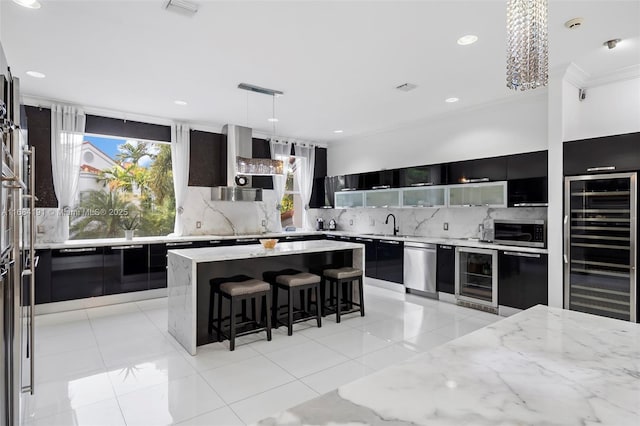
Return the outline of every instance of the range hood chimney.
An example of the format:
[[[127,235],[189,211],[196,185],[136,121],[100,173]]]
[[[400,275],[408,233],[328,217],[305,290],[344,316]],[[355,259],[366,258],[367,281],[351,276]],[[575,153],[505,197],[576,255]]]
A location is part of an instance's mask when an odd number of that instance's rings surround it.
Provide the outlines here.
[[[236,186],[237,166],[237,157],[252,158],[252,129],[247,127],[226,124],[222,129],[222,134],[226,136],[227,152],[227,186],[212,188],[212,200],[217,201],[262,201],[262,189],[258,188],[251,188],[251,177],[247,176],[247,186]]]

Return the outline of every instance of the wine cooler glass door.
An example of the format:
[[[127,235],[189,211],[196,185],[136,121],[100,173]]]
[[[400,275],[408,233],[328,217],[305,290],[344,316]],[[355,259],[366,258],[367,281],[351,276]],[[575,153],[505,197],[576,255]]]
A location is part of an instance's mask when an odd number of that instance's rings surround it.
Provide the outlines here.
[[[565,224],[565,307],[573,310],[625,320],[636,321],[635,281],[636,191],[636,173],[575,177],[566,179]]]
[[[497,307],[497,252],[494,250],[458,248],[456,260],[457,265],[456,288],[456,295],[458,299],[488,306]]]

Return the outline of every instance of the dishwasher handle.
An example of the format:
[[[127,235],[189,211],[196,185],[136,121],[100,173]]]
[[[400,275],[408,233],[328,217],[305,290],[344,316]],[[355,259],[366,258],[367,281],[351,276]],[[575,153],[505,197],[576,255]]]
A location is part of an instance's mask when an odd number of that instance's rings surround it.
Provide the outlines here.
[[[429,243],[409,242],[405,242],[404,247],[407,248],[417,248],[427,250],[431,250],[436,251],[436,247],[438,247],[434,244]]]

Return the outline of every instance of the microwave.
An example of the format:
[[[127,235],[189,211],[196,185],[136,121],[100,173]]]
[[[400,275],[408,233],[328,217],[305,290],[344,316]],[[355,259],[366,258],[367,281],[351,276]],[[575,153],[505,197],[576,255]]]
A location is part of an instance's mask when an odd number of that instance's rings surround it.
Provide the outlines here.
[[[546,248],[546,220],[494,220],[494,242],[506,245],[523,246],[527,247]]]

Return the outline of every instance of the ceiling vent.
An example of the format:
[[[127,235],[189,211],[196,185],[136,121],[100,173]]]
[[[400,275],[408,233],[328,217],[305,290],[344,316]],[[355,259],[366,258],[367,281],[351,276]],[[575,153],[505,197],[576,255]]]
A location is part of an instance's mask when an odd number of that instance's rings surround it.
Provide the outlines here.
[[[417,85],[410,83],[405,83],[396,87],[396,89],[404,92],[408,92],[417,88]]]
[[[165,4],[165,10],[172,11],[184,15],[189,16],[193,16],[198,10],[198,4],[185,0],[168,0]]]

